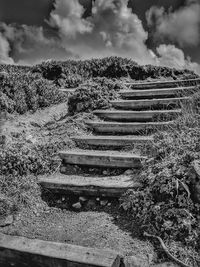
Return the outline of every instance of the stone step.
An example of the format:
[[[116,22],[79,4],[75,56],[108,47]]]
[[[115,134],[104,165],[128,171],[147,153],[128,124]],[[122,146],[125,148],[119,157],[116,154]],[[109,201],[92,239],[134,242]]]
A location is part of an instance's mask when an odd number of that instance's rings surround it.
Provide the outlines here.
[[[159,81],[147,82],[142,82],[134,83],[132,82],[124,83],[125,85],[134,89],[149,89],[162,88],[166,88],[182,86],[194,86],[200,84],[200,78],[195,78],[197,79],[178,80]]]
[[[142,132],[146,132],[155,131],[159,129],[161,130],[166,128],[173,124],[173,121],[159,122],[134,122],[130,123],[120,122],[115,122],[95,121],[88,121],[87,124],[89,126],[94,130],[99,133],[103,133],[122,134],[137,134]]]
[[[47,177],[39,177],[39,182],[42,187],[46,189],[51,190],[56,193],[69,194],[85,196],[117,197],[121,197],[121,195],[129,189],[138,188],[142,185],[138,181],[139,179],[136,174],[134,179],[129,176],[125,175],[113,176],[105,176],[101,177],[95,176],[71,175],[62,175],[54,175]]]
[[[191,93],[195,91],[195,87],[193,86],[189,86],[191,87],[183,87],[171,88],[157,89],[139,90],[122,90],[119,92],[122,97],[122,98],[129,99],[150,99],[154,98],[171,97],[180,96],[182,95]]]
[[[177,116],[177,115],[181,114],[181,109],[177,109],[173,110],[153,110],[137,111],[117,110],[97,110],[93,113],[103,119],[115,121],[124,121],[137,122],[144,121],[142,122],[148,121],[152,121],[160,119],[168,118]]]
[[[64,164],[86,165],[87,166],[105,167],[114,168],[139,168],[142,166],[141,161],[142,160],[146,159],[146,157],[138,155],[139,154],[124,153],[120,152],[116,153],[116,151],[102,151],[80,150],[74,151],[76,150],[73,150],[69,151],[60,151],[59,154],[60,158],[62,159]]]
[[[181,104],[190,100],[190,97],[179,97],[175,98],[171,98],[155,99],[134,100],[116,100],[110,101],[110,102],[114,108],[127,109],[137,110],[139,109],[155,107],[159,108],[163,107],[163,108],[175,106],[181,106]]]
[[[49,267],[55,266],[64,267],[68,266],[73,267],[84,267],[88,266],[109,267],[120,267],[120,255],[116,252],[109,250],[105,250],[93,248],[78,246],[65,243],[61,243],[57,242],[47,241],[36,239],[30,239],[25,237],[13,236],[7,235],[0,233],[0,266],[5,267],[12,266],[21,267],[19,266],[42,267],[40,266]]]
[[[133,146],[134,144],[138,144],[152,141],[154,137],[150,136],[98,136],[90,135],[88,136],[76,136],[72,137],[72,141],[73,140],[79,145],[99,146],[106,147],[120,147]]]

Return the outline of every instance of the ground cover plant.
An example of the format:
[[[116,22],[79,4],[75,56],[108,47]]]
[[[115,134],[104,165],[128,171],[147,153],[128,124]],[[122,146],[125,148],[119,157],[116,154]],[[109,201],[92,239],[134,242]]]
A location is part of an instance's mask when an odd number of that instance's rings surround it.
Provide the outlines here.
[[[199,189],[200,179],[194,171],[194,164],[200,161],[200,115],[198,106],[199,100],[199,92],[197,92],[191,101],[184,107],[182,116],[169,128],[164,132],[159,132],[154,136],[154,140],[149,151],[149,160],[145,163],[141,176],[143,183],[143,188],[136,191],[129,191],[123,196],[121,205],[127,212],[137,224],[143,234],[147,233],[161,237],[166,243],[178,242],[187,249],[193,252],[189,255],[185,255],[184,260],[187,259],[192,266],[199,266],[200,260],[198,255],[200,246],[200,204]],[[196,254],[192,255],[196,249]]]

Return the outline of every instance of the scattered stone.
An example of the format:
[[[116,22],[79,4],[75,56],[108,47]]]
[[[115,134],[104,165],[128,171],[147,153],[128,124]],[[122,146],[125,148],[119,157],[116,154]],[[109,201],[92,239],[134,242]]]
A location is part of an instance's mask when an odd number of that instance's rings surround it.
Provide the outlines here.
[[[60,200],[65,201],[66,197],[65,199],[65,196],[62,196],[62,199]]]
[[[76,202],[78,203],[74,203],[72,206],[74,209],[79,210],[83,207],[82,206],[80,202]]]
[[[124,172],[125,175],[129,175],[133,174],[133,170],[129,169]]]
[[[108,202],[107,206],[111,206],[113,204],[109,203]]]
[[[128,256],[124,258],[124,266],[127,267],[149,267],[149,263],[148,260],[143,259],[135,256]]]
[[[64,166],[63,165],[60,169],[61,174],[62,173],[65,173],[67,170],[68,169]]]
[[[91,199],[87,202],[86,207],[88,209],[94,209],[96,207],[96,203],[95,200]]]
[[[87,200],[88,199],[82,196],[79,197],[79,202],[81,203],[85,203]]]
[[[99,203],[100,199],[99,197],[95,199],[97,200],[95,201],[98,201]]]
[[[104,170],[103,173],[103,175],[108,175],[108,171]]]
[[[101,201],[100,202],[101,207],[102,206],[106,206],[108,204],[108,200],[103,200]]]
[[[4,227],[12,224],[14,220],[13,215],[8,215],[8,216],[2,219],[0,219],[0,227]]]

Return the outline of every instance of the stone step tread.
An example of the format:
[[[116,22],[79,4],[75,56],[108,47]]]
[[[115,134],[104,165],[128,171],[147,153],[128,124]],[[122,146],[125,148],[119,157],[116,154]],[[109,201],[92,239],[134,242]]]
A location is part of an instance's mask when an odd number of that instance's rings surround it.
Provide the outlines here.
[[[63,164],[81,165],[90,166],[104,167],[113,168],[141,168],[142,164],[141,161],[147,158],[138,154],[134,154],[125,152],[119,152],[107,150],[108,151],[88,150],[78,150],[64,151],[60,151],[59,154],[60,158],[63,160]]]
[[[168,95],[177,94],[175,93],[180,92],[194,90],[195,88],[195,86],[190,86],[188,87],[181,87],[167,88],[157,89],[137,90],[131,89],[121,90],[118,92],[122,95],[126,96],[134,96],[157,95]]]
[[[54,266],[58,266],[63,267],[68,265],[72,267],[83,266],[115,267],[120,267],[120,257],[118,253],[110,250],[104,250],[73,245],[65,243],[61,243],[36,239],[30,239],[25,237],[13,236],[7,235],[0,233],[0,265],[3,266],[33,266],[38,267],[45,266],[49,267]]]
[[[167,85],[165,86],[170,85],[176,85],[181,84],[181,85],[185,83],[200,83],[200,78],[195,78],[195,79],[179,80],[168,80],[158,81],[142,82],[128,82],[123,84],[128,85],[130,85],[134,87],[139,87],[152,86]]]
[[[51,185],[55,184],[55,186],[64,185],[69,186],[86,187],[91,188],[89,187],[112,188],[132,188],[140,185],[140,184],[136,178],[135,176],[134,179],[127,175],[109,176],[96,176],[76,175],[68,175],[60,174],[58,175],[53,175],[45,177],[39,177],[39,183],[42,185]]]

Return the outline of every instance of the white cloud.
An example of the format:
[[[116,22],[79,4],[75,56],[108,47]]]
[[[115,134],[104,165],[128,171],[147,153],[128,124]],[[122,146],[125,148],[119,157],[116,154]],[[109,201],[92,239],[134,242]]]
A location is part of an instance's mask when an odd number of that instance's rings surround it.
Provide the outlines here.
[[[84,8],[83,7],[79,2],[78,0],[56,0],[54,4],[54,10],[51,12],[49,21],[47,22],[53,27],[57,27],[62,34],[66,35],[70,38],[75,38],[78,33],[83,34],[92,30],[92,26],[87,20],[82,18],[84,12]]]
[[[67,49],[71,50],[82,58],[93,57],[99,57],[111,55],[118,55],[132,58],[136,60],[140,63],[148,63],[152,62],[151,54],[145,44],[148,37],[148,33],[144,29],[141,21],[136,14],[133,14],[131,9],[128,6],[128,0],[100,0],[93,2],[92,12],[91,16],[86,19],[82,18],[84,10],[77,0],[73,1],[69,0],[57,0],[55,4],[55,8],[50,15],[49,25],[50,25],[58,28],[63,46]]]
[[[22,62],[25,64],[36,63],[42,59],[47,59],[52,57],[60,59],[69,56],[69,52],[63,49],[58,38],[48,37],[44,36],[44,31],[42,27],[31,26],[23,25],[7,24],[0,22],[0,29],[1,35],[5,42],[7,43],[8,47],[12,47],[12,52],[13,60],[17,62]]]
[[[9,56],[10,48],[9,42],[7,40],[0,32],[0,63],[5,64],[12,64],[14,63],[13,59]]]
[[[158,55],[158,56],[156,59],[157,66],[158,65],[162,66],[173,67],[179,69],[189,69],[194,71],[199,74],[200,74],[200,65],[191,61],[189,58],[185,58],[184,52],[180,49],[176,47],[173,45],[167,45],[163,44],[156,48]]]
[[[146,14],[147,21],[149,26],[153,26],[155,30],[155,38],[167,38],[168,40],[178,44],[182,47],[189,46],[194,46],[199,44],[200,40],[200,3],[196,1],[187,1],[187,5],[173,12],[166,13],[163,7],[154,6],[149,9]]]

